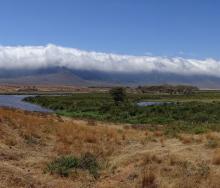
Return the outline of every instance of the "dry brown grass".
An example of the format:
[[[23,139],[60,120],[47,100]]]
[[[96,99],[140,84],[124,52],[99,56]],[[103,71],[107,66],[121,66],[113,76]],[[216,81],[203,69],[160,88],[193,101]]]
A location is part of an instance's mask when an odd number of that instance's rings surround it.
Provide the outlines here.
[[[133,129],[123,126],[104,123],[91,122],[66,118],[38,113],[25,112],[20,110],[4,109],[0,109],[0,169],[1,167],[0,177],[1,187],[42,187],[47,188],[51,187],[55,188],[66,187],[93,187],[97,188],[112,187],[128,188],[155,187],[173,188],[174,187],[218,187],[220,180],[220,153],[219,149],[211,150],[205,147],[203,141],[205,140],[219,140],[219,133],[213,133],[200,136],[181,134],[178,139],[174,139],[166,138],[161,131],[152,132],[147,130]],[[55,175],[45,174],[44,169],[47,163],[60,156],[67,155],[79,156],[89,151],[96,156],[101,165],[100,174],[100,178],[94,179],[88,172],[83,170],[72,173],[69,178],[63,178]],[[213,155],[209,154],[213,151]]]
[[[204,142],[205,138],[204,140],[204,135],[195,135],[193,138],[196,143],[200,143]]]
[[[96,126],[97,124],[97,122],[95,120],[91,119],[90,118],[87,122],[87,125],[90,126]]]
[[[147,168],[147,169],[144,170],[142,179],[142,183],[141,187],[144,188],[157,188],[158,186],[156,180],[156,175],[154,174],[152,169]]]
[[[161,139],[160,137],[160,142],[162,147],[165,147],[165,138],[163,136]]]
[[[193,142],[194,140],[193,136],[192,135],[184,134],[180,134],[179,137],[180,141],[184,144],[189,144]]]
[[[212,149],[217,148],[219,148],[220,146],[220,137],[219,133],[215,132],[211,132],[207,134],[206,135],[206,145],[205,143],[206,148]]]
[[[165,134],[161,131],[157,130],[158,131],[154,131],[154,136],[156,137],[160,137],[164,135]]]
[[[61,142],[64,148],[67,148],[65,147],[71,148],[72,153],[79,153],[88,152],[92,153],[96,155],[100,155],[104,158],[106,154],[109,155],[109,153],[113,152],[114,148],[115,147],[120,145],[124,141],[122,133],[118,133],[117,129],[114,129],[110,127],[102,126],[88,126],[85,124],[79,124],[72,122],[66,122],[65,124],[59,125],[57,126],[56,131],[56,138],[57,138],[56,142],[57,144],[55,146],[60,144]],[[63,150],[66,151],[66,149]]]
[[[220,149],[216,149],[214,152],[213,157],[213,164],[218,165],[220,165]]]
[[[206,138],[209,140],[220,140],[220,136],[219,133],[215,132],[210,132],[206,134]]]

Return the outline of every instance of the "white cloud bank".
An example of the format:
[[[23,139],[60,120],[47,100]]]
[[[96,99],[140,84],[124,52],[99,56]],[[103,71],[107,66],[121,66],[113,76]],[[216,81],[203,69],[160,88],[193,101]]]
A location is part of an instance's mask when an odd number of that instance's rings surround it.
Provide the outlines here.
[[[201,74],[220,77],[220,61],[212,59],[199,60],[195,59],[189,59],[178,57],[171,58],[155,56],[136,56],[91,52],[81,50],[72,48],[67,48],[49,44],[50,45],[44,46],[18,46],[14,47],[8,46],[0,46],[0,69],[9,69],[7,70],[16,69],[34,69],[52,67],[65,67],[70,69],[91,70],[111,72],[137,73],[142,72],[147,72],[156,71],[166,73],[173,73],[187,75]]]

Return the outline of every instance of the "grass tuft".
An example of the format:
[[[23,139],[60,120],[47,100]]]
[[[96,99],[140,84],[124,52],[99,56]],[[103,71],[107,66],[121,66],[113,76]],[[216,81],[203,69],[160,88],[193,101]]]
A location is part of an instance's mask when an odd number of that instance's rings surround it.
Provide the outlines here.
[[[65,177],[69,176],[70,173],[73,169],[78,167],[79,163],[79,159],[73,156],[63,156],[61,157],[57,159],[56,159],[47,165],[46,171],[50,172],[52,174],[57,174],[63,177]]]
[[[63,156],[56,159],[48,164],[46,168],[46,172],[50,172],[52,174],[57,174],[61,176],[62,177],[68,177],[73,170],[79,169],[88,170],[96,179],[99,175],[98,172],[99,166],[95,156],[89,153],[86,153],[79,158],[70,155],[68,156]]]

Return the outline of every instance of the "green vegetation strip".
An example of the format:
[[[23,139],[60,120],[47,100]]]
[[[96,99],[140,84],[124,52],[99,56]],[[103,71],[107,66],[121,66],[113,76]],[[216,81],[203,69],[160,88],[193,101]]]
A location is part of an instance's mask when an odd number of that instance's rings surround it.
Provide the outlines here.
[[[68,96],[39,96],[26,98],[25,100],[51,109],[61,115],[80,118],[84,118],[123,123],[151,125],[163,125],[167,134],[174,134],[180,132],[184,132],[201,133],[210,130],[220,131],[220,92],[197,92],[189,95],[179,95],[157,94],[128,94],[125,101],[121,103],[115,103],[110,94],[106,93],[87,93],[75,94]],[[166,101],[175,102],[175,104],[165,104],[158,106],[154,106],[140,107],[135,104],[139,101]]]

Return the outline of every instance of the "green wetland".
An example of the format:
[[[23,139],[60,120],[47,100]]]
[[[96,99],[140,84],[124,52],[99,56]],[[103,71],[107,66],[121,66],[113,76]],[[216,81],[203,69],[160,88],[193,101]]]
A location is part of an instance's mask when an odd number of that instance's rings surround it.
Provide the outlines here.
[[[181,132],[195,133],[197,134],[206,132],[210,130],[215,131],[220,131],[220,92],[216,91],[198,91],[189,95],[179,94],[169,95],[171,94],[154,94],[150,93],[144,94],[127,94],[125,101],[118,104],[116,104],[109,93],[77,93],[65,96],[39,96],[26,98],[25,101],[37,104],[55,111],[57,114],[70,117],[112,122],[130,124],[136,128],[161,129],[168,135],[174,135]],[[172,102],[171,103],[159,105],[141,107],[136,104],[142,101]]]

